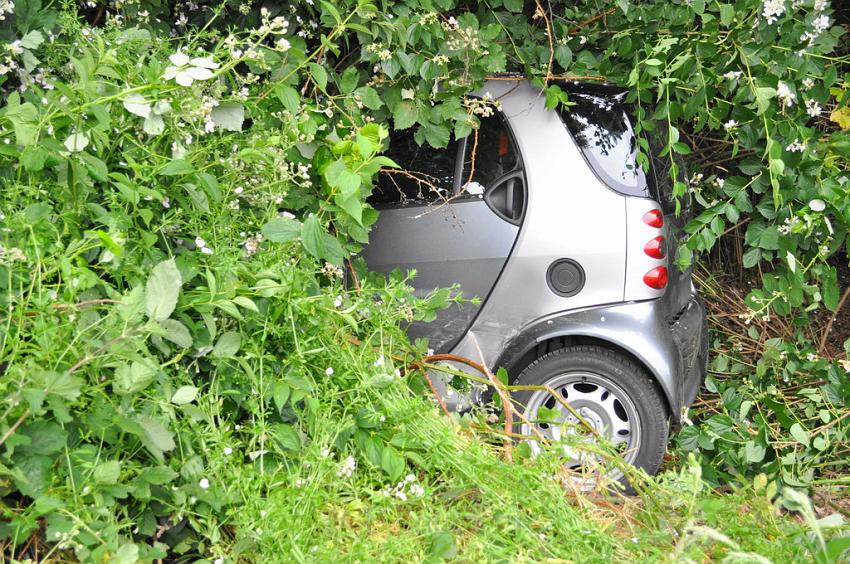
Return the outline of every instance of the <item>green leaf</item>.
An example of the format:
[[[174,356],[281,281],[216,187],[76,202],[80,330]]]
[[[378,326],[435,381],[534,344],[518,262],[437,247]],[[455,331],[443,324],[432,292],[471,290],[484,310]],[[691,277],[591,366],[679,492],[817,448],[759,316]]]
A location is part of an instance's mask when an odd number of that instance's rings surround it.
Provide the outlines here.
[[[161,322],[169,318],[176,306],[182,284],[182,278],[173,258],[159,263],[154,269],[151,276],[148,280],[145,289],[145,306],[147,315],[153,320]]]
[[[291,389],[285,382],[278,381],[273,384],[273,399],[278,410],[281,411],[285,406],[290,395]]]
[[[21,154],[20,161],[25,170],[29,172],[37,172],[43,170],[49,154],[46,150],[36,146],[28,146]]]
[[[135,420],[142,432],[140,438],[145,447],[156,457],[161,460],[164,452],[174,449],[176,445],[173,439],[173,434],[169,431],[159,422],[151,418],[143,416],[139,416]]]
[[[223,129],[236,132],[241,131],[244,121],[244,116],[245,110],[243,104],[236,102],[221,102],[218,106],[214,107],[210,115],[212,121]]]
[[[44,42],[44,38],[42,34],[37,30],[33,30],[24,35],[21,39],[21,46],[27,49],[36,49]]]
[[[113,391],[119,394],[124,395],[132,394],[146,388],[154,379],[156,375],[156,369],[151,365],[137,361],[130,363],[121,364],[115,371],[113,386]]]
[[[301,236],[303,245],[306,251],[311,255],[317,258],[322,258],[325,252],[324,243],[324,230],[315,214],[312,214],[307,217],[302,226]]]
[[[758,111],[757,112],[758,115],[765,113],[770,106],[770,100],[776,96],[776,89],[769,87],[759,87],[755,89],[755,100]]]
[[[171,482],[178,477],[178,474],[170,468],[166,466],[150,466],[143,469],[139,475],[138,478],[150,484],[159,485],[163,485]]]
[[[721,25],[725,26],[729,26],[733,22],[734,16],[734,6],[731,4],[721,4],[719,7]]]
[[[190,174],[196,171],[190,163],[183,159],[174,159],[164,166],[159,172],[160,175],[167,176],[178,176]]]
[[[758,444],[751,440],[746,443],[745,448],[745,456],[747,461],[753,463],[758,463],[762,461],[766,454],[766,449],[763,445]]]
[[[340,91],[344,94],[349,94],[354,91],[359,81],[359,74],[356,66],[352,65],[345,69],[339,80],[339,85]]]
[[[120,476],[121,466],[121,462],[116,460],[99,463],[93,473],[93,477],[96,483],[110,485],[116,484]]]
[[[798,442],[802,444],[807,447],[810,445],[810,438],[808,433],[803,428],[799,423],[794,423],[791,427],[789,431],[792,437]]]
[[[327,86],[328,79],[326,70],[323,66],[313,62],[312,62],[308,64],[311,76],[321,91],[325,91]]]
[[[438,561],[451,558],[457,555],[458,549],[453,535],[450,532],[442,531],[434,534],[429,542],[426,559],[430,562]]]
[[[237,353],[241,345],[241,334],[234,331],[228,331],[221,335],[214,348],[211,354],[215,357],[232,357]]]
[[[837,279],[837,270],[833,267],[829,267],[826,274],[822,279],[822,286],[823,302],[826,307],[833,312],[837,311],[840,292]]]
[[[274,88],[275,94],[285,109],[291,113],[295,113],[298,112],[300,105],[300,96],[296,89],[287,85],[280,85]]]
[[[38,112],[35,106],[31,103],[20,104],[20,96],[16,91],[8,96],[5,114],[5,118],[12,122],[15,131],[17,144],[24,146],[30,145],[36,142],[38,134]]]
[[[340,189],[345,197],[349,197],[355,194],[359,194],[359,190],[361,183],[361,179],[358,174],[350,170],[342,159],[337,159],[325,169],[324,175],[330,186]]]
[[[163,119],[160,115],[152,114],[146,118],[143,123],[143,131],[150,135],[158,135],[164,132],[165,128],[165,124]]]
[[[283,423],[278,423],[280,424],[273,425],[271,430],[273,435],[284,449],[292,451],[297,451],[301,449],[302,443],[300,435],[296,429],[291,425]]]
[[[167,319],[159,323],[166,332],[164,338],[183,348],[190,348],[193,344],[193,339],[189,331],[184,324],[177,320],[173,319]]]
[[[183,385],[172,395],[171,402],[177,405],[182,405],[190,403],[196,399],[199,390],[195,386],[187,385]]]
[[[264,225],[261,230],[265,238],[273,242],[281,243],[292,241],[301,235],[302,226],[300,222],[289,218],[280,217],[271,220]]]
[[[381,467],[387,474],[392,482],[400,479],[406,468],[406,463],[403,457],[392,446],[384,446],[381,457]]]
[[[418,109],[414,102],[410,100],[403,100],[398,103],[393,111],[393,118],[394,128],[397,130],[401,130],[406,129],[412,126],[417,122],[418,116]]]

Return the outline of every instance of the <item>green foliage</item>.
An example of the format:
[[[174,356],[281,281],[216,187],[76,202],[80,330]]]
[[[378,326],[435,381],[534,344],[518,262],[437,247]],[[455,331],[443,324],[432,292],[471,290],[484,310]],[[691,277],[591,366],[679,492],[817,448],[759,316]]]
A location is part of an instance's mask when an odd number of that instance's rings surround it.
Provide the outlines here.
[[[735,4],[618,2],[600,26],[597,2],[552,3],[552,11],[519,2],[460,3],[450,0],[376,4],[367,0],[286,4],[256,11],[231,1],[186,12],[185,3],[113,2],[91,12],[36,0],[20,0],[4,8],[0,124],[0,306],[0,515],[0,542],[19,549],[41,529],[51,552],[93,561],[168,558],[248,558],[258,547],[275,558],[305,550],[308,536],[340,528],[291,528],[293,515],[326,520],[344,499],[353,519],[366,501],[377,509],[361,523],[394,524],[401,518],[417,524],[397,553],[408,558],[528,554],[529,558],[668,554],[670,539],[650,542],[646,553],[609,533],[565,500],[553,459],[507,465],[483,441],[463,435],[416,394],[427,387],[419,379],[398,377],[412,348],[397,326],[401,320],[429,320],[450,299],[448,290],[418,300],[398,273],[386,281],[357,267],[350,286],[341,269],[365,245],[378,213],[365,202],[377,173],[396,164],[381,155],[389,127],[411,130],[417,142],[440,146],[472,132],[479,122],[466,95],[494,73],[516,69],[541,83],[552,74],[589,75],[631,87],[643,128],[666,127],[669,151],[696,159],[713,137],[739,172],[700,187],[695,198],[705,210],[693,221],[683,259],[712,247],[729,224],[747,220],[746,266],[773,266],[764,288],[751,294],[754,312],[837,306],[836,272],[826,259],[847,244],[846,133],[819,129],[808,121],[804,100],[834,106],[835,123],[842,123],[848,88],[831,53],[841,35],[835,26],[799,42],[815,23],[814,2],[804,2],[807,17],[765,21],[761,1],[741,0]],[[819,441],[811,423],[817,413],[781,426],[796,442],[790,479],[799,480],[818,463]],[[792,452],[767,436],[729,457],[710,477],[752,473],[747,464]],[[694,505],[703,484],[684,475],[658,484],[659,505],[646,518]],[[787,557],[809,550],[795,541],[803,532],[789,525],[781,547],[753,547]],[[706,443],[715,448],[737,431],[724,416]],[[372,545],[326,536],[366,558],[384,556]],[[686,510],[675,527],[683,534],[692,518],[707,520],[714,510]],[[550,107],[570,102],[556,85],[549,85],[544,98]],[[470,537],[466,516],[480,510],[482,534]],[[706,555],[696,546],[680,545],[680,555]],[[675,192],[683,197],[687,187],[677,175]]]

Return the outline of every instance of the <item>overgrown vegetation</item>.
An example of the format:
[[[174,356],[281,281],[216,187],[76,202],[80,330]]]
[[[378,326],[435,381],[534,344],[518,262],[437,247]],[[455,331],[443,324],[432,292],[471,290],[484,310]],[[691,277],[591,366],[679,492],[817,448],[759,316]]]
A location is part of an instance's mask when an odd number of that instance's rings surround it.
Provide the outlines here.
[[[86,4],[23,0],[3,3],[3,106],[0,115],[2,343],[0,347],[0,541],[10,557],[127,561],[172,557],[235,561],[289,554],[300,560],[451,557],[600,559],[716,558],[833,559],[848,545],[793,487],[805,487],[846,469],[850,359],[834,357],[804,329],[811,312],[840,309],[841,291],[835,265],[846,261],[850,207],[847,58],[831,6],[821,0],[655,3],[633,4],[419,1],[201,5],[147,1]],[[398,322],[429,317],[449,299],[447,291],[416,300],[400,276],[386,281],[351,263],[378,214],[364,203],[376,173],[395,164],[381,156],[388,128],[413,129],[417,141],[438,146],[472,133],[479,120],[464,99],[490,75],[507,70],[523,72],[544,87],[548,78],[562,74],[630,86],[645,128],[666,128],[668,147],[703,172],[690,182],[700,209],[681,259],[711,250],[722,236],[743,232],[742,265],[764,275],[747,295],[739,330],[717,333],[709,389],[720,396],[698,408],[677,439],[684,464],[658,479],[633,477],[653,493],[625,503],[571,494],[554,457],[505,462],[483,420],[449,420],[434,406],[426,383],[403,369],[426,352],[407,343]],[[544,93],[551,106],[567,100],[552,85]],[[729,484],[735,495],[717,495],[707,485]],[[798,520],[779,515],[780,503],[804,516]],[[676,175],[675,191],[684,197],[688,186]]]

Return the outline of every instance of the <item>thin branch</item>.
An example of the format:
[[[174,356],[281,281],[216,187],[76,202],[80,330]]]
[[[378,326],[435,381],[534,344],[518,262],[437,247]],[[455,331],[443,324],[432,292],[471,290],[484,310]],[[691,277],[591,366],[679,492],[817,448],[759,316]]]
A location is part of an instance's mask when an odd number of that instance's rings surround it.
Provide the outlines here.
[[[826,346],[826,343],[838,314],[842,309],[850,294],[850,285],[847,286],[841,298],[834,313],[831,317],[822,335],[818,349],[818,353],[822,354]]]

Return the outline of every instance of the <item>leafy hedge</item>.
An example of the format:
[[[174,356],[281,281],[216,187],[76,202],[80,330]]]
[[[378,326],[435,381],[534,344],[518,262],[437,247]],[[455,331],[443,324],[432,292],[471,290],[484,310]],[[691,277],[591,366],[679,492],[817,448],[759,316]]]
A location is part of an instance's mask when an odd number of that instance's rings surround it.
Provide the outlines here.
[[[399,278],[386,282],[357,269],[351,286],[342,283],[342,266],[362,247],[378,214],[363,202],[379,169],[395,165],[381,155],[389,125],[413,129],[416,140],[441,147],[479,124],[462,98],[491,74],[516,69],[539,81],[561,73],[629,85],[641,112],[641,127],[666,127],[669,150],[688,156],[706,171],[693,192],[703,211],[688,228],[692,235],[680,257],[709,250],[732,224],[746,230],[744,265],[770,272],[748,298],[756,317],[838,306],[837,278],[830,257],[846,251],[850,205],[846,169],[850,138],[825,119],[845,124],[850,81],[838,77],[844,54],[832,55],[841,35],[824,1],[629,3],[599,13],[597,2],[559,3],[416,1],[400,3],[322,2],[252,8],[247,4],[118,2],[80,8],[23,0],[3,4],[3,107],[0,114],[2,344],[0,348],[0,453],[1,537],[19,545],[41,529],[55,550],[74,550],[78,559],[157,557],[189,551],[217,555],[224,522],[239,521],[239,510],[293,476],[304,461],[339,458],[338,478],[364,465],[377,490],[386,479],[406,493],[405,474],[464,473],[440,465],[403,424],[408,416],[381,399],[407,390],[395,373],[412,350],[396,326],[401,319],[427,318],[447,301],[446,292],[417,301]],[[723,477],[756,472],[753,463],[777,458],[782,448],[805,452],[805,464],[778,462],[772,472],[798,482],[825,454],[796,410],[780,421],[796,442],[783,446],[758,433],[740,451],[734,420],[718,432],[685,431],[682,447],[703,449]],[[845,369],[823,360],[811,377],[827,370],[839,392],[825,399],[840,410],[850,399]],[[257,483],[230,484],[235,472],[260,476]],[[779,409],[766,404],[763,425],[773,424]],[[546,101],[561,102],[564,94],[549,86]],[[746,418],[742,402],[724,405]],[[687,187],[676,175],[676,193],[684,196]]]

